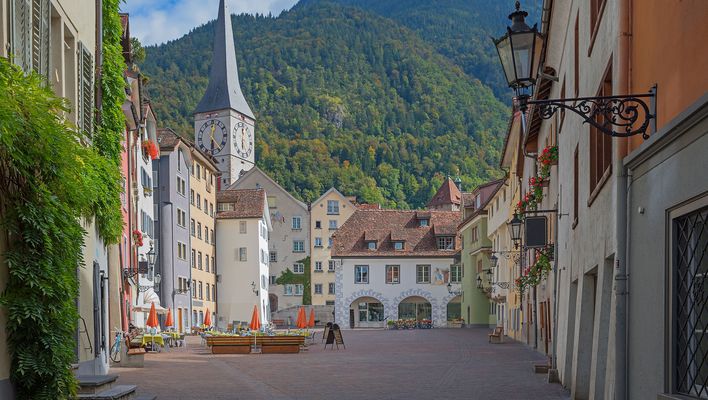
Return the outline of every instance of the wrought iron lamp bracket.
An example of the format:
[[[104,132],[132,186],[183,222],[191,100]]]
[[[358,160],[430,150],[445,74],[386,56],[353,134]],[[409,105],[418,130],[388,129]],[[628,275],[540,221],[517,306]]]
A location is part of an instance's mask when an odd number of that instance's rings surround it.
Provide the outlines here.
[[[155,290],[157,288],[153,285],[148,285],[142,286],[144,285],[139,285],[137,289],[138,293],[142,292],[146,292],[147,290],[151,289]]]
[[[583,118],[584,122],[593,126],[605,134],[614,137],[628,137],[641,134],[645,140],[649,138],[648,129],[652,120],[656,118],[654,107],[656,94],[653,88],[650,93],[627,95],[571,98],[559,99],[531,100],[526,96],[519,96],[520,110],[525,111],[531,105],[535,105],[538,109],[539,116],[543,119],[550,119],[560,109],[572,111]],[[642,99],[651,98],[651,107]],[[634,127],[639,123],[641,123],[638,127]]]

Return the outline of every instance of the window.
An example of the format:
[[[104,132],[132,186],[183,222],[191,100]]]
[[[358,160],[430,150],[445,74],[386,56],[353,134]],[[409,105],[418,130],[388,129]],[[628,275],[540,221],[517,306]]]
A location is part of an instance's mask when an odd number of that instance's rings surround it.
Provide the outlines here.
[[[330,215],[338,215],[339,213],[339,202],[336,200],[328,200],[327,203],[327,214]]]
[[[443,236],[437,238],[437,246],[438,250],[454,250],[454,237],[452,236]]]
[[[335,230],[339,227],[338,226],[337,220],[329,220],[329,229],[331,230]]]
[[[294,240],[293,243],[293,252],[296,253],[300,253],[304,252],[304,241],[300,240]]]
[[[597,25],[599,25],[599,21],[606,2],[606,0],[590,0],[590,25],[591,35],[594,39],[595,34],[597,30]]]
[[[212,296],[212,301],[216,301],[217,300],[216,295],[216,291],[215,293],[216,288],[216,284],[213,284],[211,288]],[[214,321],[214,319],[211,320]],[[212,314],[213,316],[213,313]]]
[[[471,241],[474,242],[478,241],[479,239],[479,231],[477,226],[475,226],[472,230]]]
[[[268,207],[271,209],[277,209],[277,198],[274,196],[268,196],[267,199]]]
[[[211,272],[215,274],[216,273],[215,260],[216,260],[215,257],[212,257],[211,262]]]
[[[213,217],[214,213],[214,210],[213,203],[210,203],[209,206],[209,215]]]
[[[334,260],[329,260],[328,263],[328,271],[330,272],[334,272],[336,267],[336,261]]]
[[[191,171],[191,175],[194,176],[195,170],[196,166],[195,168],[196,163],[194,162],[193,161]]]
[[[294,287],[295,291],[294,295],[299,296],[303,296],[304,286],[303,284],[295,284]]]
[[[232,211],[236,208],[235,207],[234,203],[218,203],[217,206],[217,211]]]
[[[354,271],[355,275],[354,279],[355,283],[360,284],[368,284],[369,282],[369,266],[367,265],[356,265]]]
[[[213,229],[210,229],[211,244],[215,244],[215,240],[214,231]]]
[[[191,219],[190,222],[190,233],[194,238],[196,231],[195,224],[195,220],[193,219]]]
[[[322,272],[323,270],[322,266],[322,262],[320,261],[316,261],[314,271],[317,272]]]
[[[199,270],[203,270],[203,263],[202,252],[198,252],[197,255],[197,265]]]
[[[335,283],[328,283],[328,294],[335,294]]]
[[[287,296],[292,296],[294,291],[293,289],[293,285],[291,284],[285,284],[284,287],[284,295]]]
[[[590,125],[590,192],[592,197],[596,193],[595,191],[606,179],[606,175],[609,175],[612,162],[612,137],[603,133],[598,129]],[[612,94],[612,66],[610,65],[607,70],[602,83],[598,92],[598,96],[608,96]],[[601,125],[606,123],[605,119],[602,113],[598,113],[594,118],[595,122]]]
[[[321,295],[322,293],[322,289],[323,285],[321,284],[315,284],[314,287],[314,293],[317,294]]]
[[[177,211],[177,225],[181,226],[182,227],[186,227],[186,213],[185,211],[178,208]]]
[[[371,242],[367,242],[367,246],[368,250],[372,250],[370,251],[376,250],[377,246],[377,245],[375,241],[369,241]]]
[[[200,222],[198,222],[197,225],[197,235],[198,239],[202,239],[202,226]]]
[[[240,221],[239,224],[239,233],[242,234],[246,234],[247,232],[247,222],[245,221]]]
[[[417,265],[416,268],[416,283],[420,284],[429,283],[430,283],[430,272],[431,266],[429,265]]]
[[[317,229],[321,229],[321,221],[315,221],[315,228]]]
[[[400,266],[398,265],[387,265],[386,268],[386,283],[389,284],[396,284],[400,283]]]
[[[187,247],[185,243],[179,242],[178,243],[178,258],[183,259],[181,260],[186,260],[187,254]]]
[[[322,238],[320,237],[315,237],[314,242],[314,247],[322,247]]]
[[[191,266],[192,268],[196,268],[196,252],[193,248],[191,251]]]
[[[269,278],[270,282],[270,285],[276,285],[277,277],[275,275],[271,275]]]
[[[578,146],[577,144],[574,153],[574,159],[573,182],[573,228],[577,225],[578,221],[579,205],[579,165]]]
[[[211,298],[210,293],[210,284],[208,283],[205,284],[206,290],[206,300],[209,301],[210,301]]]
[[[429,226],[429,219],[419,219],[419,227],[425,227]]]
[[[277,262],[277,252],[275,251],[271,251],[269,254],[270,263],[271,262]]]
[[[302,263],[297,263],[293,264],[293,272],[297,274],[303,274],[304,272],[304,264]]]
[[[210,258],[208,254],[206,254],[205,257],[205,268],[206,272],[209,272],[210,270]]]
[[[247,249],[248,248],[243,247],[239,248],[239,261],[247,261]]]
[[[178,193],[183,196],[186,196],[186,181],[182,178],[178,176],[176,177],[177,181],[177,187],[176,185],[177,191]]]
[[[201,196],[198,192],[196,195],[196,207],[201,210],[202,205],[201,204]]]
[[[461,283],[462,279],[462,266],[458,264],[454,265],[452,265],[450,269],[450,283]]]
[[[576,17],[574,28],[574,56],[573,54],[574,60],[574,91],[576,98],[579,94],[580,75],[579,70],[579,13]]]
[[[295,230],[301,230],[301,222],[302,220],[301,216],[293,216],[292,219],[292,229]]]
[[[203,212],[206,214],[208,214],[208,207],[209,203],[207,199],[204,199],[203,206]]]
[[[195,193],[193,189],[190,189],[190,203],[191,205],[195,205]]]
[[[330,237],[328,239],[328,248],[331,248],[333,245],[333,239],[334,238]]]
[[[196,173],[195,177],[199,180],[201,175],[201,167],[198,163],[196,166]]]
[[[400,241],[396,241],[395,243],[394,241],[394,249],[398,251],[400,251],[404,250],[404,242]]]
[[[200,281],[198,283],[198,290],[199,296],[198,294],[199,299],[203,299],[203,283],[204,282]]]
[[[209,240],[209,230],[206,226],[204,229],[205,242],[207,243],[211,242]]]
[[[192,297],[195,298],[197,297],[197,287],[196,280],[192,280]],[[194,311],[195,313],[196,315],[196,311]]]

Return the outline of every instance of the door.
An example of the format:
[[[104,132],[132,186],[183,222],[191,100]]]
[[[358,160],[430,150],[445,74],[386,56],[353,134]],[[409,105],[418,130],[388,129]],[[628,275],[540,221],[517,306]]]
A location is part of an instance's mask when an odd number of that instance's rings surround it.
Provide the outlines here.
[[[350,314],[349,318],[350,322],[350,328],[353,329],[354,329],[355,325],[355,313],[353,309],[350,309]]]
[[[180,308],[178,308],[178,330],[181,334],[183,331],[183,322],[182,309]]]

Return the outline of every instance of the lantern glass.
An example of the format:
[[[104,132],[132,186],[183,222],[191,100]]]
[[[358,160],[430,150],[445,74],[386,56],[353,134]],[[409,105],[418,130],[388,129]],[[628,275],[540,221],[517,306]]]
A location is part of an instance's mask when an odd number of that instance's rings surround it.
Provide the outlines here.
[[[521,240],[521,230],[522,222],[520,218],[515,214],[512,220],[508,224],[511,240],[516,243]]]
[[[479,275],[476,280],[477,288],[480,289],[482,288],[482,279]]]
[[[147,254],[148,263],[151,265],[154,265],[155,263],[155,252],[153,247],[152,246]]]
[[[498,261],[498,257],[494,254],[493,253],[490,257],[490,263],[493,268],[497,266]]]

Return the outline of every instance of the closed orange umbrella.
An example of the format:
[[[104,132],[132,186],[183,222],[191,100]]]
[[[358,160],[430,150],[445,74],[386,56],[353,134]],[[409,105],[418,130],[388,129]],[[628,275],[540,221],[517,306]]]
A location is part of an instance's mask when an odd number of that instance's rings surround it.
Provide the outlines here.
[[[313,328],[314,328],[315,324],[315,317],[314,308],[311,308],[309,321],[308,323],[308,327]]]
[[[171,309],[168,309],[168,313],[166,318],[165,325],[167,327],[171,327],[174,325],[173,318],[171,311]]]
[[[261,326],[260,319],[259,320],[258,306],[254,304],[254,308],[251,321],[249,326],[251,330],[259,330]]]
[[[212,326],[211,325],[211,319],[209,310],[207,307],[204,319],[204,325],[208,327]]]
[[[305,310],[304,307],[300,307],[299,310],[297,320],[297,326],[299,329],[303,329],[307,327],[307,323]]]
[[[146,325],[150,327],[156,328],[158,326],[158,322],[155,305],[154,303],[151,303],[151,307]]]

